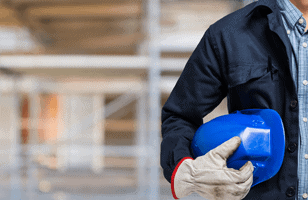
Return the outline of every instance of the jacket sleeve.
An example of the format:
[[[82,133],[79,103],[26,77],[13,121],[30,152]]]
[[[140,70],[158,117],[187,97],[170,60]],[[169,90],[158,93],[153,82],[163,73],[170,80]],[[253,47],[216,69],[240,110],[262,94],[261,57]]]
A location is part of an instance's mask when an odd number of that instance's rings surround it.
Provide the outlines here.
[[[211,35],[211,26],[205,33],[196,48],[187,62],[179,78],[168,99],[162,109],[162,113],[161,117],[162,123],[161,131],[162,133],[161,152],[160,163],[163,169],[164,176],[170,184],[171,182],[171,178],[181,160],[186,157],[193,157],[192,153],[190,150],[190,144],[196,131],[203,123],[203,117],[212,111],[223,99],[227,93],[227,88],[225,86],[221,72],[221,55],[217,54],[218,50],[215,45],[215,41]]]

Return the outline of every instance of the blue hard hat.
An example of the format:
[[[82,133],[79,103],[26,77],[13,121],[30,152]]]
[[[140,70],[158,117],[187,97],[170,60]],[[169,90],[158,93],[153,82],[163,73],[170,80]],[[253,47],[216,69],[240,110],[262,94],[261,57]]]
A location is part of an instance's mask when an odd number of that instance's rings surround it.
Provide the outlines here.
[[[190,147],[194,158],[204,155],[224,142],[235,136],[239,136],[241,139],[241,143],[237,150],[227,159],[227,167],[229,168],[240,169],[247,161],[251,161],[254,167],[252,187],[273,177],[279,170],[283,162],[285,147],[285,135],[282,121],[278,113],[271,109],[247,109],[218,117],[200,126],[194,136]]]

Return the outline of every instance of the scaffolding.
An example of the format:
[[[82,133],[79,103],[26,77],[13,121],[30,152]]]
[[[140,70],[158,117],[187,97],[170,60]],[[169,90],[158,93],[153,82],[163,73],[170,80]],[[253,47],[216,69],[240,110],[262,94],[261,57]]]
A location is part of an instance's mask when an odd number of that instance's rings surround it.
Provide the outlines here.
[[[55,151],[59,158],[57,168],[61,173],[66,172],[72,168],[87,167],[84,160],[81,164],[73,154],[84,157],[93,172],[98,174],[104,171],[104,156],[137,157],[138,194],[130,196],[125,195],[125,199],[151,199],[155,200],[162,199],[160,192],[160,141],[160,101],[162,93],[169,94],[177,81],[177,77],[162,77],[161,74],[166,71],[181,72],[188,59],[180,58],[161,58],[161,51],[193,51],[202,35],[191,35],[195,43],[189,42],[185,45],[176,43],[172,44],[160,40],[160,0],[149,0],[146,5],[147,13],[146,27],[148,32],[147,49],[148,55],[128,56],[91,56],[69,55],[56,55],[24,56],[16,55],[0,57],[0,72],[5,75],[0,78],[0,101],[6,99],[9,104],[11,119],[7,129],[2,129],[1,135],[7,135],[13,143],[5,149],[1,149],[1,155],[10,155],[10,163],[1,165],[2,169],[10,174],[11,200],[23,199],[23,191],[20,190],[21,178],[16,172],[27,164],[27,184],[26,195],[28,199],[35,199],[37,187],[48,188],[48,183],[40,183],[37,177],[38,167],[32,159],[24,161],[22,157],[32,158],[39,153],[51,153]],[[39,144],[37,136],[38,121],[40,109],[40,101],[38,96],[42,93],[62,94],[63,98],[63,108],[66,113],[63,117],[65,128],[56,144]],[[104,124],[107,117],[133,101],[137,101],[137,135],[134,146],[121,146],[103,145],[104,137]],[[114,74],[124,69],[126,74],[131,75],[136,79],[106,79],[98,84],[91,81],[81,83],[77,81],[58,82],[48,76],[63,77],[73,74],[81,75],[88,72],[94,71],[94,73],[102,74],[107,72]],[[20,96],[23,92],[28,94],[30,103],[30,133],[29,144],[25,147],[21,146],[19,137],[21,124],[20,119]],[[86,95],[92,106],[92,112],[80,119],[74,115],[79,108],[75,95]],[[90,146],[72,142],[76,135],[90,128],[92,134],[89,140]],[[122,95],[106,105],[104,93],[121,93]],[[124,197],[117,197],[108,195],[108,199],[120,199]],[[189,199],[199,199],[196,195]]]

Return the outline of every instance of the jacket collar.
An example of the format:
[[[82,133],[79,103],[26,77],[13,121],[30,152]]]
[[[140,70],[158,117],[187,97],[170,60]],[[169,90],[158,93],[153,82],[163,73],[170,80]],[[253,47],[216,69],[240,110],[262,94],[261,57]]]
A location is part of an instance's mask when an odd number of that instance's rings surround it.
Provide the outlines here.
[[[257,0],[255,4],[251,11],[245,15],[247,16],[252,13],[252,12],[258,8],[265,7],[269,8],[273,13],[274,11],[278,10],[277,4],[276,0]]]

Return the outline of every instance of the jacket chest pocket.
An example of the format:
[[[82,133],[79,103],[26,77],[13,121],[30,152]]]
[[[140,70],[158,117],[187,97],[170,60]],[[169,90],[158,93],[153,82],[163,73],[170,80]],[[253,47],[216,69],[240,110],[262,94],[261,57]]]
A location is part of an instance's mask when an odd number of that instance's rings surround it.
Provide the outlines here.
[[[281,107],[284,100],[283,95],[283,87],[282,80],[279,75],[279,72],[277,68],[271,64],[264,65],[241,65],[235,66],[230,68],[227,76],[228,82],[228,102],[229,110],[232,111],[253,108],[265,108],[278,109],[278,107]]]

